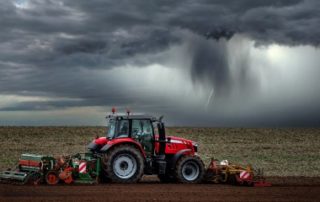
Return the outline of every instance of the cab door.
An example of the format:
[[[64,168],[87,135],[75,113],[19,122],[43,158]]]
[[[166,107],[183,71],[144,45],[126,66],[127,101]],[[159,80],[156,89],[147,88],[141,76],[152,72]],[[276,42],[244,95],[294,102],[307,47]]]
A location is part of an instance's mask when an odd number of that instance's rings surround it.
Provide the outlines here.
[[[147,157],[152,157],[150,156],[154,155],[154,137],[152,124],[150,120],[146,120],[142,119],[140,120],[132,120],[132,130],[131,128],[132,134],[132,138],[139,142],[142,146],[145,152]]]

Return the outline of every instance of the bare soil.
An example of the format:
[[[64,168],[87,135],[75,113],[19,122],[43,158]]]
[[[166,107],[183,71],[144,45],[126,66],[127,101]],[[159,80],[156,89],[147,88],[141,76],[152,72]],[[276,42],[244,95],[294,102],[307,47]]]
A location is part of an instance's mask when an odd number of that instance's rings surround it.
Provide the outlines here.
[[[273,187],[244,187],[228,185],[208,184],[198,184],[194,185],[180,184],[160,184],[156,177],[145,177],[139,184],[111,184],[89,185],[65,185],[49,186],[43,185],[35,186],[27,185],[23,186],[15,185],[0,185],[0,201],[132,201],[136,202],[145,201],[180,201],[184,202],[191,201],[320,201],[320,178],[292,177],[270,177],[269,181],[273,183]]]

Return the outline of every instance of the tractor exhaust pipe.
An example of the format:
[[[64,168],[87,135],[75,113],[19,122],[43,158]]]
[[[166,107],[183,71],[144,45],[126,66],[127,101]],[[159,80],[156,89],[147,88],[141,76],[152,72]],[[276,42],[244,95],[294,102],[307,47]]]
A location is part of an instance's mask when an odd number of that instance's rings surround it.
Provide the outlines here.
[[[159,153],[156,161],[158,169],[158,173],[161,175],[166,173],[166,165],[167,163],[165,159],[165,155],[166,141],[165,127],[163,122],[162,121],[163,116],[162,118],[161,116],[157,125],[159,134]]]

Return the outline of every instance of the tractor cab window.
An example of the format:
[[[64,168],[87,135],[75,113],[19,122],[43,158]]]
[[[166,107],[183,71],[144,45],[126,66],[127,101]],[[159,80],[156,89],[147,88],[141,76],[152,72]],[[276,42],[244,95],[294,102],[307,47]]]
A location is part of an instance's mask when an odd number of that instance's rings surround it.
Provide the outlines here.
[[[129,121],[127,120],[120,120],[118,123],[118,129],[117,136],[115,137],[119,138],[124,137],[128,137],[129,135]]]
[[[132,123],[132,138],[139,142],[142,146],[146,152],[147,155],[151,156],[153,153],[153,142],[154,138],[152,125],[150,120],[133,120]]]
[[[157,122],[152,124],[154,129],[154,134],[155,136],[159,136],[159,134]]]
[[[107,133],[107,138],[109,139],[113,139],[115,132],[115,127],[116,129],[115,125],[115,121],[114,120],[110,120],[109,123]]]
[[[107,134],[107,138],[110,139],[125,137],[128,137],[129,135],[129,122],[128,120],[124,120],[116,121],[111,119],[109,122]]]

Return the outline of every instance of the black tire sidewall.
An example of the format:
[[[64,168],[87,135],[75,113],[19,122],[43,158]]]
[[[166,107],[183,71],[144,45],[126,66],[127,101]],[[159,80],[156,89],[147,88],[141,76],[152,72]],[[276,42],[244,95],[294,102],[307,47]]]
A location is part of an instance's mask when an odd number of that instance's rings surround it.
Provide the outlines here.
[[[124,179],[119,178],[115,173],[114,168],[113,164],[114,166],[115,161],[119,156],[124,155],[130,156],[130,160],[131,158],[135,160],[136,168],[137,166],[135,173],[129,178],[127,179],[133,178],[138,174],[140,167],[138,160],[138,159],[134,154],[126,152],[127,151],[121,151],[119,152],[118,152],[114,155],[111,157],[111,163],[112,167],[111,168],[113,175],[117,176],[119,179],[124,180],[126,179]]]
[[[201,159],[197,156],[182,156],[178,161],[176,165],[176,169],[175,171],[176,175],[176,179],[181,183],[189,183],[193,184],[196,183],[200,183],[202,182],[204,178],[205,170],[204,165]],[[190,181],[184,178],[184,177],[182,173],[182,169],[185,164],[189,162],[193,162],[197,165],[199,169],[199,173],[198,177],[194,180]]]
[[[144,161],[140,151],[133,147],[128,145],[121,145],[108,152],[106,159],[104,160],[106,165],[105,172],[106,177],[112,181],[112,182],[121,183],[134,183],[139,181],[143,174],[144,166]],[[117,176],[114,171],[113,169],[113,165],[115,160],[118,156],[123,154],[130,155],[134,160],[135,158],[137,168],[134,174],[134,175],[127,179],[123,179]]]

